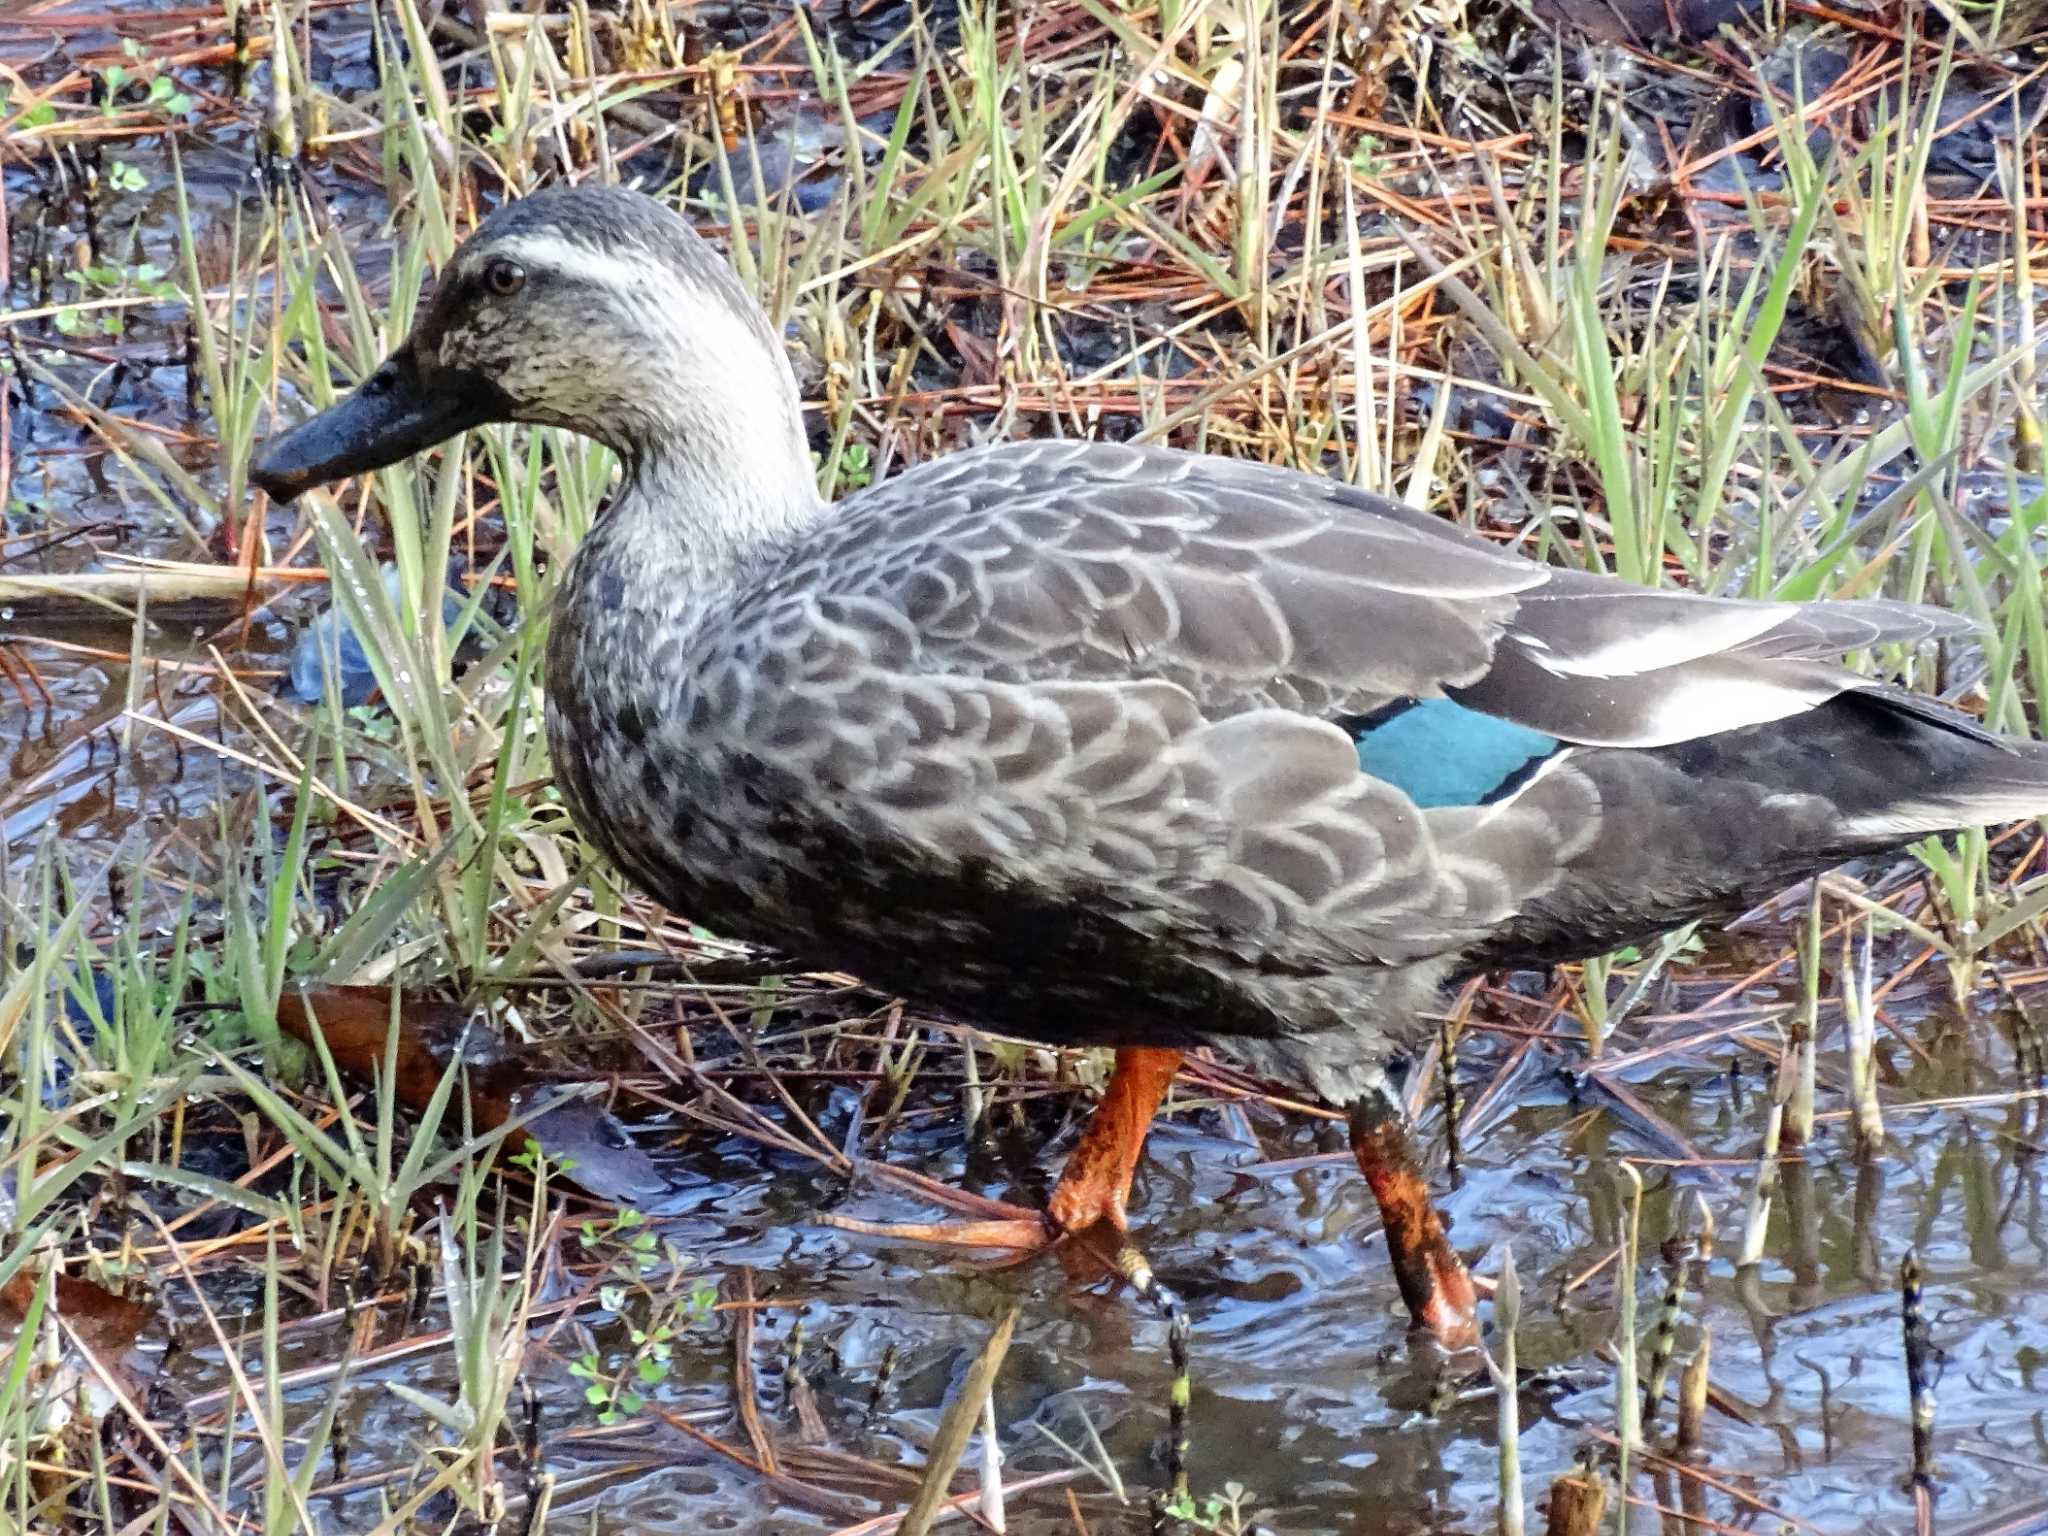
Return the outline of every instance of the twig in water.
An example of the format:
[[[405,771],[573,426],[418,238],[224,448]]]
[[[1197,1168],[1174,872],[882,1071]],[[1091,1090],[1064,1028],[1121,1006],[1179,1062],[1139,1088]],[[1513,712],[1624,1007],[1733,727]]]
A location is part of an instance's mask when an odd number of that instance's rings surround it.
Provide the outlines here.
[[[872,1385],[864,1415],[870,1419],[877,1413],[892,1379],[899,1360],[899,1349],[897,1343],[891,1342],[885,1348]]]
[[[1445,1119],[1445,1134],[1450,1181],[1455,1185],[1460,1177],[1460,1124],[1463,1112],[1463,1105],[1458,1083],[1458,1061],[1457,1048],[1462,1029],[1447,1011],[1440,1022],[1441,1058],[1441,1080]]]
[[[1189,1327],[1185,1308],[1173,1300],[1169,1314],[1169,1356],[1173,1375],[1169,1393],[1169,1427],[1167,1459],[1170,1498],[1177,1506],[1189,1498],[1189,1482],[1186,1462],[1189,1447],[1188,1416],[1191,1398],[1191,1376],[1189,1360]]]
[[[1498,1524],[1499,1536],[1523,1536],[1525,1524],[1520,1467],[1517,1339],[1521,1294],[1512,1248],[1505,1249],[1494,1298],[1494,1317],[1501,1340],[1501,1358],[1497,1364],[1489,1352],[1485,1359],[1497,1396],[1499,1497]]]
[[[769,1476],[779,1475],[780,1469],[773,1445],[760,1416],[753,1354],[756,1314],[752,1269],[743,1265],[728,1283],[737,1305],[733,1309],[734,1374],[733,1391],[735,1405],[758,1461]]]
[[[982,1489],[981,1512],[991,1529],[1000,1536],[1007,1530],[1002,1481],[1003,1458],[999,1443],[993,1396],[991,1392],[984,1396],[982,1414]]]
[[[1856,1149],[1859,1159],[1874,1158],[1885,1136],[1882,1111],[1877,1092],[1877,1074],[1875,1056],[1876,1010],[1873,994],[1872,958],[1867,919],[1863,925],[1860,943],[1853,935],[1845,935],[1842,971],[1842,1004],[1845,1016]]]
[[[1708,1394],[1711,1348],[1711,1327],[1703,1326],[1697,1351],[1681,1375],[1677,1408],[1677,1426],[1674,1447],[1679,1458],[1691,1457],[1699,1447]]]
[[[1642,1001],[1663,974],[1671,961],[1690,943],[1697,929],[1697,923],[1689,923],[1662,936],[1618,997],[1607,1008],[1603,1032],[1609,1035]]]
[[[822,1445],[830,1438],[803,1362],[805,1335],[803,1318],[799,1317],[793,1324],[785,1341],[783,1373],[785,1400],[797,1417],[800,1439],[807,1445]]]
[[[1639,1408],[1641,1401],[1638,1372],[1639,1350],[1636,1301],[1644,1188],[1640,1173],[1631,1165],[1623,1162],[1615,1178],[1622,1197],[1624,1218],[1620,1272],[1617,1277],[1617,1318],[1615,1343],[1617,1359],[1617,1424],[1621,1449],[1621,1483],[1626,1497],[1629,1451],[1643,1440]]]
[[[1011,1342],[1020,1309],[1012,1306],[967,1374],[959,1392],[943,1413],[929,1456],[926,1472],[898,1529],[900,1536],[926,1536],[942,1503],[946,1501],[952,1478],[963,1456]]]
[[[1608,1496],[1606,1484],[1588,1456],[1573,1472],[1558,1477],[1551,1486],[1546,1528],[1547,1536],[1598,1536]]]
[[[1929,1372],[1930,1341],[1923,1312],[1923,1272],[1916,1248],[1908,1250],[1901,1264],[1902,1310],[1906,1364],[1911,1406],[1913,1447],[1911,1481],[1914,1488],[1932,1490],[1934,1476],[1933,1438],[1936,1404]]]
[[[1711,1348],[1711,1324],[1702,1316],[1699,1346],[1681,1376],[1678,1396],[1675,1444],[1681,1458],[1698,1445],[1708,1398]],[[1698,1231],[1693,1258],[1687,1267],[1695,1278],[1695,1288],[1704,1293],[1705,1280],[1713,1261],[1717,1229],[1712,1207],[1703,1195],[1695,1190],[1694,1197],[1698,1221]]]
[[[1762,1259],[1771,1208],[1779,1180],[1779,1156],[1787,1102],[1797,1084],[1793,1059],[1788,1055],[1781,1060],[1759,1158],[1756,1182],[1751,1194],[1738,1264],[1739,1268],[1752,1268]]]
[[[555,1474],[545,1469],[540,1450],[540,1400],[531,1383],[522,1377],[520,1384],[524,1408],[524,1421],[521,1439],[524,1489],[527,1505],[519,1536],[535,1536],[545,1529],[555,1486]]]
[[[1646,1442],[1653,1433],[1672,1358],[1675,1354],[1678,1326],[1683,1301],[1687,1264],[1678,1251],[1669,1254],[1667,1282],[1660,1306],[1651,1355],[1643,1382],[1641,1417],[1641,1430]],[[1677,1251],[1680,1240],[1675,1221],[1671,1247]]]
[[[1085,1468],[1102,1482],[1120,1504],[1129,1502],[1113,1457],[1104,1445],[1091,1417],[1083,1410],[1081,1420],[1087,1434],[1091,1449],[1087,1453],[1070,1444],[1040,1419],[1030,1420],[1030,1426],[1052,1442],[1076,1464]]]
[[[1805,923],[1801,930],[1798,944],[1802,981],[1801,1001],[1792,1018],[1789,1043],[1794,1079],[1788,1101],[1782,1136],[1788,1147],[1803,1148],[1811,1142],[1814,1127],[1817,1065],[1816,1061],[1822,936],[1822,883],[1816,880],[1811,885]]]

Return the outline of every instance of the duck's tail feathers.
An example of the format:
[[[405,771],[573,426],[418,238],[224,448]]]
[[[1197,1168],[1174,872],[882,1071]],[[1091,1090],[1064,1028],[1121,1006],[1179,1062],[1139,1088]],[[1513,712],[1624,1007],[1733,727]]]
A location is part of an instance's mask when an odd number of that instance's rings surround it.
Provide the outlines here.
[[[2030,755],[2042,774],[2038,779],[1980,782],[1957,786],[1953,791],[1901,801],[1879,810],[1844,819],[1843,830],[1853,838],[1884,842],[1983,826],[1990,826],[2033,817],[2048,817],[2048,757],[2038,752]]]
[[[1900,784],[1898,798],[1859,809],[1843,819],[1842,829],[1856,839],[1888,841],[2048,815],[2048,742],[1995,735],[1967,716],[1933,700],[1899,690],[1877,687],[1854,691],[1855,701],[1892,717],[1935,730],[1917,732],[1923,769],[1911,784]]]

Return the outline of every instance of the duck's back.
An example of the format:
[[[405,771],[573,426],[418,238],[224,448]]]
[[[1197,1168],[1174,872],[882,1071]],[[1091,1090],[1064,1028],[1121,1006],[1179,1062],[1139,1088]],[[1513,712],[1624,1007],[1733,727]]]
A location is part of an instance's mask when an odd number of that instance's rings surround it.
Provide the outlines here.
[[[952,455],[855,496],[795,545],[763,559],[683,625],[632,648],[619,615],[675,579],[602,553],[606,582],[579,568],[549,664],[557,770],[583,821],[627,872],[694,919],[1031,1035],[1146,1040],[1324,1026],[1373,1003],[1391,973],[1431,978],[1463,962],[1582,951],[1767,892],[1775,881],[1956,818],[1957,776],[1993,749],[1970,727],[1876,692],[1822,659],[1880,640],[1919,639],[1943,627],[1924,612],[1881,603],[1778,605],[1710,601],[1539,566],[1406,508],[1317,477],[1163,450],[1039,442]],[[1875,732],[1894,782],[1828,770],[1830,758]],[[1685,814],[1688,797],[1714,807],[1718,852]],[[2033,761],[1996,787],[2039,794]]]

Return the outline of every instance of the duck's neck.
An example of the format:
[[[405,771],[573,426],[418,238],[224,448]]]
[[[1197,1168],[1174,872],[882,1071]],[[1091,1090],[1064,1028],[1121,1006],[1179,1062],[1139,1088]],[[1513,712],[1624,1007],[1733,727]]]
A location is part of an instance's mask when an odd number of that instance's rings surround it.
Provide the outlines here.
[[[593,535],[639,550],[650,579],[672,580],[679,570],[694,586],[711,586],[732,580],[737,574],[788,547],[824,515],[804,444],[777,441],[771,454],[763,444],[734,437],[733,452],[715,458],[670,447],[639,450],[617,445],[623,462],[623,481]]]
[[[680,568],[694,582],[710,585],[794,541],[822,515],[796,384],[785,353],[759,316],[694,312],[691,336],[649,341],[643,386],[625,407],[608,406],[599,436],[622,460],[624,481],[598,532],[645,553],[649,573],[661,568],[672,581]],[[705,329],[730,329],[731,335],[705,335]]]

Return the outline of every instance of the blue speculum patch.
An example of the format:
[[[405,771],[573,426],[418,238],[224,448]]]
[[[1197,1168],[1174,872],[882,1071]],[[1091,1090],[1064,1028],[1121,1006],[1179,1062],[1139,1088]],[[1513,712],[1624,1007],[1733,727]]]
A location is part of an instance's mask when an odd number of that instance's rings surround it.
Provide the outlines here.
[[[1355,734],[1362,771],[1402,789],[1421,808],[1484,804],[1516,787],[1561,746],[1559,739],[1466,707],[1447,697],[1402,702],[1371,716],[1339,722]]]

